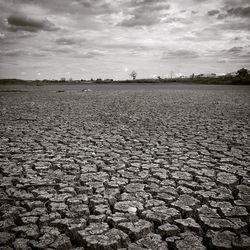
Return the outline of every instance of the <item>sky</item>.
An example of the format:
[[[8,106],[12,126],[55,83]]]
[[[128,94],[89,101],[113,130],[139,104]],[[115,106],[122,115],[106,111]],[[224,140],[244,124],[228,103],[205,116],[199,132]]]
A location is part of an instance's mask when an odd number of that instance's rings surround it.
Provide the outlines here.
[[[250,69],[250,0],[245,0],[0,0],[0,78],[41,79],[59,79],[63,77],[75,79],[86,79],[95,78],[129,79],[131,71],[136,70],[138,78],[170,77],[171,71],[173,76],[207,73],[223,74],[229,72],[234,72],[243,67]]]

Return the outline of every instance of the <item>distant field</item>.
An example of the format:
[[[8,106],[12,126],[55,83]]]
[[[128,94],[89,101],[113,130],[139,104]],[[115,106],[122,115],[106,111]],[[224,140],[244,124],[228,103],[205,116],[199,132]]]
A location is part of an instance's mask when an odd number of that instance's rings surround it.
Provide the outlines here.
[[[1,231],[6,232],[5,237],[13,241],[21,238],[22,244],[35,248],[72,249],[83,246],[87,249],[114,249],[132,247],[127,249],[156,248],[167,249],[167,245],[180,250],[188,244],[193,249],[213,248],[216,244],[228,244],[217,239],[228,239],[238,246],[250,247],[249,241],[238,240],[247,238],[249,234],[250,160],[249,154],[250,150],[250,86],[229,86],[170,84],[126,85],[50,85],[44,86],[10,85],[0,86],[0,163],[1,201],[4,205],[0,207],[1,217]],[[54,231],[59,240],[52,243],[48,240]],[[6,240],[6,244],[13,245]]]

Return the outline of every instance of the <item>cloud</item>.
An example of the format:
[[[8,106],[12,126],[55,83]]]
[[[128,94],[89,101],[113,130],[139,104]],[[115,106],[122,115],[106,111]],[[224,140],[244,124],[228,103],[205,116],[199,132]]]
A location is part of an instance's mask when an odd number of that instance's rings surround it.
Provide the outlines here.
[[[165,13],[170,7],[169,3],[165,1],[159,0],[151,1],[153,0],[140,0],[142,1],[137,0],[137,1],[129,3],[128,8],[129,11],[126,13],[128,17],[118,24],[118,25],[127,27],[142,26],[151,26],[160,22]]]
[[[90,58],[98,56],[103,56],[106,54],[104,52],[98,51],[92,51],[88,52],[82,55],[83,57]]]
[[[35,51],[32,47],[31,49],[19,49],[5,50],[1,50],[0,53],[1,56],[10,57],[16,57],[14,58],[27,56],[30,57],[44,57],[48,55],[42,51],[36,50]]]
[[[73,58],[91,58],[99,56],[103,56],[105,55],[105,51],[97,50],[86,50],[82,51],[73,47],[70,45],[66,45],[61,47],[52,45],[54,46],[47,46],[46,48],[42,48],[41,53],[45,52],[49,53],[48,52],[52,55],[59,56],[65,56]]]
[[[0,51],[0,55],[3,56],[13,57],[22,56],[27,54],[27,51],[20,49],[14,49],[12,50]]]
[[[249,31],[250,29],[250,27],[249,22],[232,22],[232,20],[230,20],[230,21],[222,23],[221,25],[218,25],[218,29],[219,28],[222,30],[240,31],[242,30],[242,31],[246,30]]]
[[[243,7],[231,8],[227,10],[227,14],[228,16],[232,16],[246,18],[250,18],[250,6],[246,7]]]
[[[153,15],[149,16],[143,15],[135,15],[129,19],[125,20],[120,23],[121,26],[129,27],[140,26],[149,26],[153,25],[157,23],[159,23],[160,20],[159,17]]]
[[[0,33],[0,40],[3,39],[7,38],[6,37],[6,35],[4,33]]]
[[[224,8],[222,8],[222,13],[221,13],[216,17],[221,20],[223,19],[235,17],[235,18],[239,18],[243,19],[250,18],[250,6],[242,7],[234,7],[224,6]]]
[[[207,12],[208,16],[213,16],[218,14],[221,12],[218,10],[211,10]]]
[[[235,54],[242,52],[243,48],[244,47],[238,47],[236,46],[231,48],[227,51],[230,53]]]
[[[42,51],[46,52],[50,52],[58,55],[61,54],[68,54],[74,52],[74,49],[69,45],[61,47],[55,46],[50,46],[52,45],[45,47],[42,48]]]
[[[128,73],[125,68],[133,62],[133,66],[143,78],[154,74],[164,75],[172,69],[177,73],[180,66],[184,73],[215,71],[225,72],[238,66],[237,62],[249,60],[249,50],[248,46],[250,39],[249,33],[250,27],[247,16],[249,4],[249,0],[193,0],[184,1],[164,0],[60,0],[60,5],[57,1],[49,0],[0,0],[0,57],[5,56],[0,60],[1,68],[1,75],[15,76],[15,72],[27,72],[26,78],[37,78],[36,72],[43,72],[43,77],[60,78],[65,72],[70,71],[73,78],[82,77],[83,72],[75,70],[80,67],[85,68],[84,77],[119,78],[128,78]],[[225,59],[229,63],[219,64],[218,59]],[[116,73],[112,67],[120,68]],[[16,66],[9,66],[10,64],[15,62]],[[217,51],[210,51],[213,47]],[[237,36],[241,39],[233,39]],[[37,67],[34,72],[33,66]]]
[[[85,42],[85,40],[81,38],[69,37],[59,37],[61,38],[57,38],[55,41],[56,44],[59,45],[70,45],[81,44],[84,40]]]
[[[170,50],[163,53],[163,55],[162,59],[166,59],[183,58],[195,58],[199,57],[199,55],[196,51],[181,49],[177,50]]]
[[[72,57],[77,58],[93,58],[101,56],[105,56],[106,53],[103,51],[95,50],[92,50],[83,52],[78,52],[74,51],[76,52],[72,55]]]
[[[250,46],[235,46],[228,49],[224,49],[220,51],[217,51],[216,53],[218,56],[219,54],[222,59],[225,59],[229,61],[244,61],[249,60],[250,56]]]
[[[249,5],[249,0],[236,0],[238,1],[232,0],[224,0],[224,3],[226,7],[231,7],[231,6],[235,7],[236,5],[241,6]]]
[[[99,15],[116,12],[116,11],[114,7],[114,3],[112,1],[104,0],[76,0],[74,3],[75,6],[83,7],[79,9],[82,11],[88,15]]]
[[[42,18],[29,17],[23,14],[17,13],[18,14],[14,14],[10,15],[7,19],[8,27],[9,30],[14,31],[23,30],[21,31],[37,32],[42,30],[45,31],[53,31],[58,30],[58,26],[57,28],[52,22],[45,18],[41,19]]]

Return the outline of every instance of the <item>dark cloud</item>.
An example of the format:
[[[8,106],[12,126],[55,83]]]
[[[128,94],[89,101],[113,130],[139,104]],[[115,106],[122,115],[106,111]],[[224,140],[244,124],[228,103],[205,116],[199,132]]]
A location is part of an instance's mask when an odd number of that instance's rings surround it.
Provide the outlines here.
[[[250,46],[235,46],[228,49],[220,50],[222,51],[218,51],[215,53],[221,55],[222,58],[225,58],[229,60],[245,60],[250,58]]]
[[[12,50],[0,51],[0,55],[3,56],[13,57],[22,56],[27,54],[27,51],[20,49],[14,49]]]
[[[243,7],[231,8],[227,10],[227,15],[230,16],[243,17],[243,18],[247,17],[245,18],[250,18],[250,6],[246,6],[248,7]]]
[[[174,17],[170,17],[168,18],[167,18],[162,22],[167,23],[186,23],[190,21],[188,21],[184,18]]]
[[[139,13],[145,13],[160,12],[166,10],[168,10],[170,7],[170,3],[169,5],[168,1],[162,0],[157,0],[153,1],[149,0],[143,0],[141,1],[135,1],[130,2],[130,7],[134,7],[134,12]]]
[[[79,52],[75,51],[72,55],[73,58],[93,58],[103,56],[106,54],[102,51],[92,50],[84,52]]]
[[[14,49],[10,50],[7,50],[3,51],[5,50],[0,51],[0,55],[2,56],[9,57],[22,57],[26,56],[33,57],[43,57],[47,56],[47,54],[41,51],[37,50],[37,51],[33,49]]]
[[[234,0],[224,0],[225,7],[230,7],[228,8],[232,7],[239,6],[241,7],[245,5],[249,5],[249,0],[236,0],[238,1]]]
[[[169,9],[171,7],[170,6],[167,1],[157,0],[154,1],[150,0],[144,0],[138,1],[140,0],[136,1],[131,1],[128,5],[129,10],[127,14],[131,16],[130,18],[126,19],[119,23],[120,26],[132,27],[135,26],[150,26],[158,23],[161,21],[161,17],[163,17],[163,12]]]
[[[29,17],[23,14],[17,13],[19,14],[14,14],[10,15],[7,19],[8,25],[8,29],[12,31],[18,31],[20,30],[32,32],[37,32],[42,30],[47,31],[53,31],[58,30],[58,26],[57,28],[52,22],[47,19],[46,18],[42,19],[31,17]]]
[[[235,17],[242,18],[250,18],[250,6],[242,7],[230,7],[226,5],[222,10],[223,12],[218,15],[217,18],[221,20],[223,19]]]
[[[120,26],[130,27],[139,26],[150,26],[160,22],[160,20],[158,16],[153,15],[149,16],[142,14],[137,14],[135,15],[129,19],[125,20],[120,23]]]
[[[244,47],[239,47],[235,46],[235,47],[230,48],[227,52],[234,54],[238,54],[238,53],[242,52],[243,48]]]
[[[77,0],[76,3],[82,7],[82,11],[80,7],[80,10],[87,14],[91,15],[92,14],[96,15],[112,13],[116,11],[111,2],[110,2],[106,0]]]
[[[71,45],[80,44],[85,40],[71,37],[62,37],[60,38],[59,38],[55,40],[56,44],[61,45]]]
[[[50,55],[67,56],[74,58],[91,58],[104,55],[106,54],[102,51],[96,50],[89,50],[84,52],[80,51],[77,49],[70,45],[60,46],[54,45],[56,46],[49,46],[45,48],[42,48],[40,52],[42,54],[44,54],[44,52],[49,52]]]
[[[218,14],[221,12],[218,10],[211,10],[207,12],[208,16],[213,16]]]
[[[65,46],[61,47],[57,46],[50,46],[42,48],[42,51],[47,52],[51,52],[55,54],[68,54],[74,52],[74,49],[70,46]]]
[[[243,38],[237,36],[232,39],[234,41],[238,41],[242,39]]]
[[[104,56],[105,54],[105,53],[97,51],[92,51],[88,52],[82,55],[82,57],[90,58],[98,56]]]
[[[173,50],[169,51],[171,50],[164,52],[164,53],[162,58],[165,59],[182,58],[195,58],[199,57],[199,55],[196,51],[181,49],[179,50]]]
[[[217,26],[223,30],[227,30],[236,31],[245,30],[250,31],[250,23],[248,22],[232,22],[231,20],[228,22],[226,22],[220,25]]]

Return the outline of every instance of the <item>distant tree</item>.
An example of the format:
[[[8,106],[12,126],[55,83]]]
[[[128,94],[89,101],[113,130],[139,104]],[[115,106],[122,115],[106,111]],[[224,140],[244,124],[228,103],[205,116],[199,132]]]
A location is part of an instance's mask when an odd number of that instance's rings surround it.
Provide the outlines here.
[[[249,72],[250,71],[244,68],[241,68],[241,69],[237,71],[237,76],[241,77],[245,78],[244,77],[248,76]]]
[[[130,76],[131,76],[133,80],[135,80],[137,75],[136,71],[133,70],[130,74]]]

